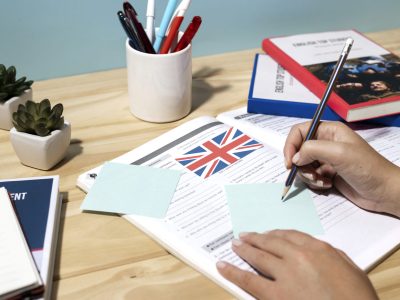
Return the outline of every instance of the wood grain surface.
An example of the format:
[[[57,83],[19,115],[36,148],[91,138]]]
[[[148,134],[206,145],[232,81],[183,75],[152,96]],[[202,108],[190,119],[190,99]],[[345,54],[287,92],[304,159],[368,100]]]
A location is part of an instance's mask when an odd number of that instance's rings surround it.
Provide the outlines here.
[[[187,117],[179,121],[163,124],[148,123],[137,119],[129,112],[126,69],[120,69],[35,82],[33,86],[33,99],[38,100],[49,98],[52,103],[63,102],[65,109],[64,116],[72,125],[72,140],[66,158],[51,171],[41,171],[21,165],[9,142],[9,132],[0,130],[0,179],[60,174],[60,190],[64,196],[54,275],[53,298],[68,299],[204,299],[233,299],[231,295],[202,275],[177,259],[124,219],[114,215],[82,213],[79,208],[85,194],[75,186],[79,174],[129,151],[186,121],[202,115],[214,116],[221,112],[244,106],[246,103],[254,56],[261,48],[244,51],[197,58],[193,59],[193,110]],[[396,251],[369,273],[369,275],[381,299],[391,299],[400,298],[400,251]],[[400,56],[400,28],[388,31],[371,33],[366,35]]]

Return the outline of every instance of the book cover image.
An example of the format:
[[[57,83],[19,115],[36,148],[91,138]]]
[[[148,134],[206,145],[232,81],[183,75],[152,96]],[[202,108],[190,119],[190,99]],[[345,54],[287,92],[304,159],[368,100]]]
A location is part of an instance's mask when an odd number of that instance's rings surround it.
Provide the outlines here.
[[[392,96],[400,95],[400,58],[393,54],[384,54],[386,55],[360,57],[347,60],[340,75],[338,76],[334,91],[340,96],[350,105],[368,102],[368,101],[391,97]],[[303,66],[324,83],[328,82],[337,61],[321,63]]]
[[[50,176],[48,177],[25,178],[5,180],[0,180],[0,187],[5,187],[9,193],[15,205],[16,212],[20,222],[28,244],[40,273],[43,275],[43,273],[47,274],[47,268],[52,238],[51,234],[53,231],[55,214],[58,198],[58,176]]]
[[[328,106],[343,119],[349,122],[358,121],[393,115],[400,113],[400,70],[400,58],[355,30],[346,30],[296,35],[263,39],[263,50],[272,57],[318,97],[322,97],[326,88],[326,84],[347,39],[350,38],[354,40],[353,46],[347,58],[346,65],[330,98]]]

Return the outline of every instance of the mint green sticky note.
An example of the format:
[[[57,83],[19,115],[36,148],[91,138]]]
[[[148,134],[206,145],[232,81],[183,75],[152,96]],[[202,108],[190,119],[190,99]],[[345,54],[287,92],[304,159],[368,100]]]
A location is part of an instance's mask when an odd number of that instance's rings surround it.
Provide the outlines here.
[[[293,187],[288,195],[288,200],[283,202],[281,199],[284,183],[261,183],[259,184],[247,184],[225,185],[225,191],[232,220],[233,231],[236,238],[240,232],[257,232],[261,233],[268,230],[279,229],[293,229],[313,235],[322,234],[323,230],[309,191],[303,187]]]
[[[82,210],[98,211],[105,212],[125,214],[134,214],[162,219],[165,215],[176,188],[181,172],[176,170],[154,168],[143,166],[129,165],[109,162],[104,164],[93,185],[81,206]]]

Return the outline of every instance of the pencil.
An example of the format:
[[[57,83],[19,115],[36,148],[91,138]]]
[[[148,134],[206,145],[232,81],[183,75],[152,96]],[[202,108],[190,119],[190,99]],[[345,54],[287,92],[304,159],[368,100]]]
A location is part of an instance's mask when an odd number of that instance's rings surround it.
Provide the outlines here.
[[[338,75],[341,71],[353,44],[353,39],[349,38],[346,41],[342,51],[327,85],[326,89],[320,102],[314,115],[309,128],[305,139],[303,142],[313,139],[319,125],[321,117],[331,94]],[[296,176],[298,169],[297,165],[293,165],[287,178],[283,191],[281,200],[284,200],[292,185]]]

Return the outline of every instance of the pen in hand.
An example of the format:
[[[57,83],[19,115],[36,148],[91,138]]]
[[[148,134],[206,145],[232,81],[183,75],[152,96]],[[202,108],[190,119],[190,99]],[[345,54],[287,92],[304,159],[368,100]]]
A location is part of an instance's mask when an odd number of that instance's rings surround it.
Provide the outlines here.
[[[334,85],[336,81],[338,75],[342,69],[353,44],[353,39],[349,38],[346,41],[346,42],[338,60],[328,83],[326,89],[322,98],[318,106],[313,118],[306,136],[303,142],[313,139],[319,125],[321,117],[331,94]],[[284,199],[291,187],[297,174],[298,168],[296,165],[293,165],[287,178],[283,192],[281,200],[285,200]]]

